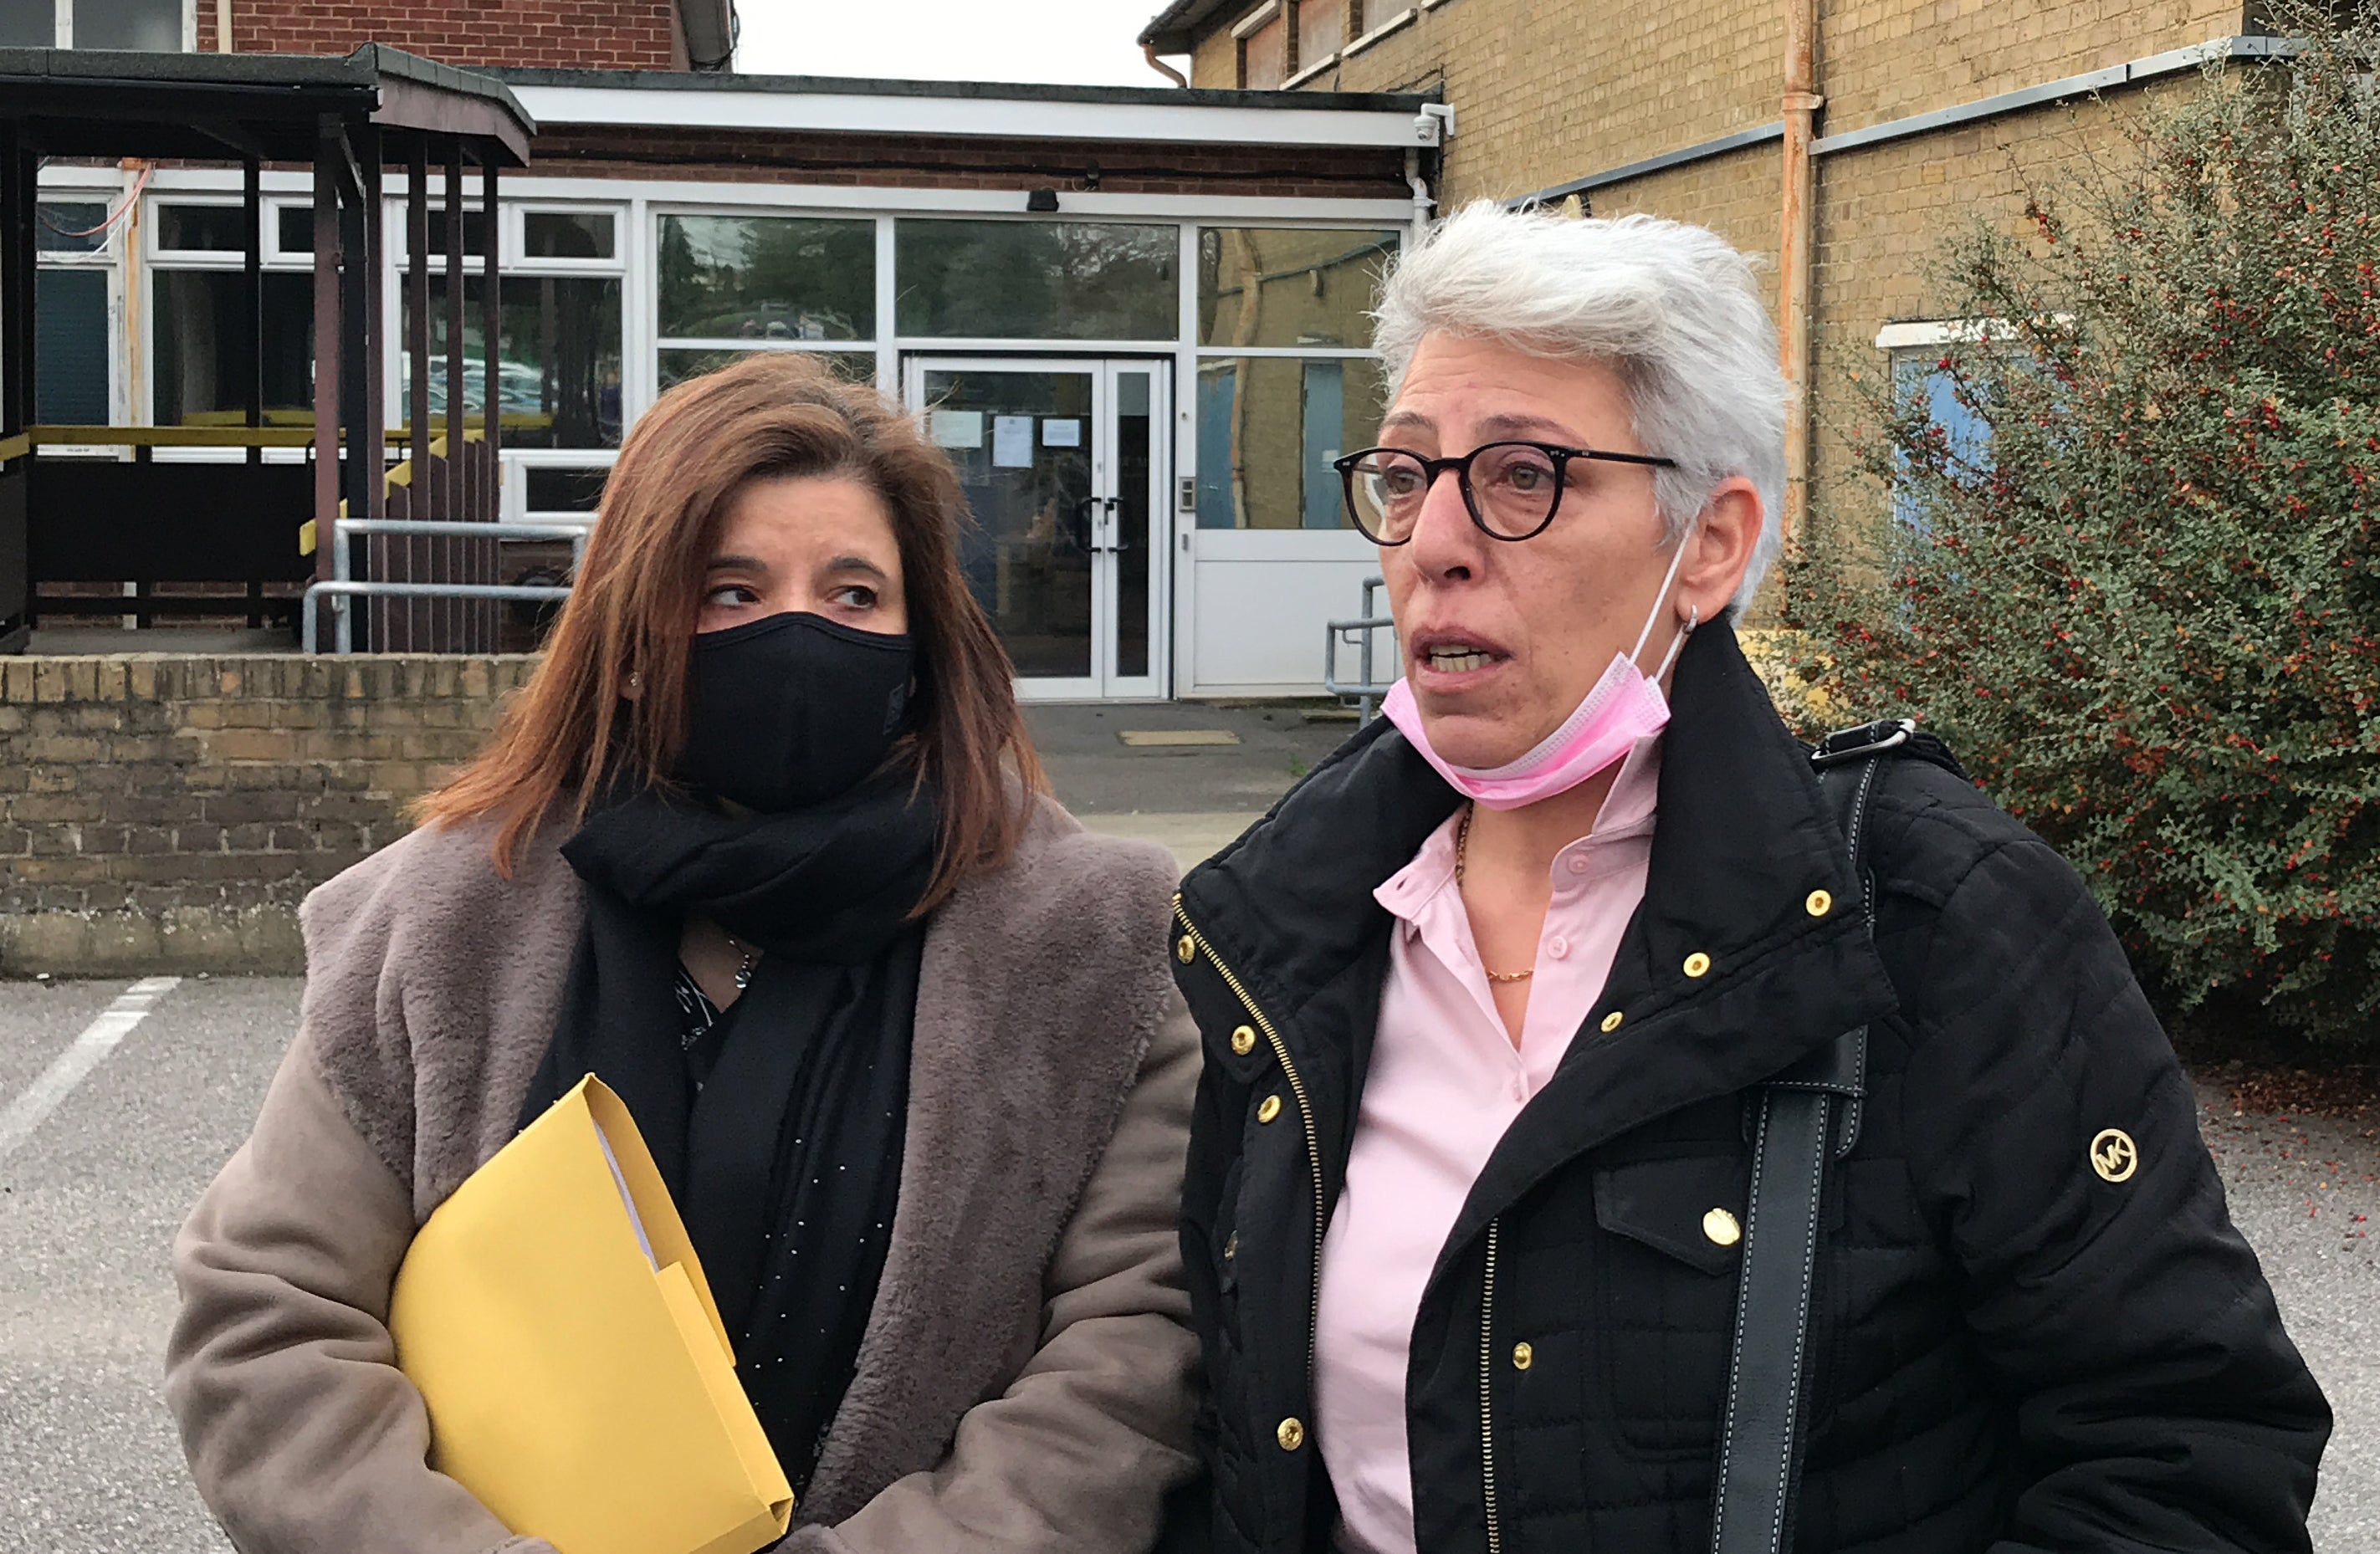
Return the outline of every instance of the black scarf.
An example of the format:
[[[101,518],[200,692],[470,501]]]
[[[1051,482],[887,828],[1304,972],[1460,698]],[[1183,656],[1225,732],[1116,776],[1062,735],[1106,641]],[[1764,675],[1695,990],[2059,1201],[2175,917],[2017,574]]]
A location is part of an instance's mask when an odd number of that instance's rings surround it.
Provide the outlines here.
[[[807,810],[737,819],[691,801],[642,791],[598,809],[562,851],[587,885],[587,915],[554,1032],[520,1114],[524,1126],[590,1072],[626,1103],[679,1209],[733,1342],[743,1385],[795,1491],[804,1487],[849,1381],[882,1269],[900,1183],[908,1064],[924,930],[909,917],[929,882],[939,826],[935,794],[890,777]],[[681,929],[697,913],[767,953],[715,1036],[709,1083],[699,1083],[681,1048],[676,985]]]

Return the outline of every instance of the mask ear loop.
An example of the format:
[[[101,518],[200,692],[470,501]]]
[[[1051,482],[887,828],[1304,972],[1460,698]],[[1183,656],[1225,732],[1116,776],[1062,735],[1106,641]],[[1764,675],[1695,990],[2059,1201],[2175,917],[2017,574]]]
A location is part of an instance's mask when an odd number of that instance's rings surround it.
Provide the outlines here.
[[[1635,664],[1658,621],[1682,564],[1685,544],[1693,538],[1694,530],[1690,528],[1687,535],[1681,537],[1660,587],[1657,592],[1656,601],[1629,655],[1631,665]],[[1661,665],[1652,677],[1658,681],[1679,651],[1684,634],[1690,634],[1694,627],[1690,624],[1673,642]]]
[[[1698,624],[1698,607],[1690,605],[1688,621],[1674,636],[1670,645],[1659,665],[1649,678],[1657,686],[1669,672]]]

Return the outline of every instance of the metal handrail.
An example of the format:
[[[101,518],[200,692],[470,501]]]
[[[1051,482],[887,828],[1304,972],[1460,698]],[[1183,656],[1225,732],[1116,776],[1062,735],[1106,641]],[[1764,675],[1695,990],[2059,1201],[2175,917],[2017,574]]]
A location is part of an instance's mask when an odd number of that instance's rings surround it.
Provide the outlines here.
[[[568,599],[571,589],[566,586],[334,580],[312,581],[306,589],[302,599],[301,640],[307,652],[319,652],[319,600],[329,596],[337,618],[337,653],[352,652],[352,619],[345,600],[352,596],[414,598],[438,597],[508,601],[554,601]],[[457,525],[483,532],[499,525]],[[391,523],[405,520],[353,520],[357,522]]]
[[[1393,634],[1396,626],[1392,616],[1376,614],[1375,595],[1384,585],[1384,577],[1374,575],[1363,583],[1363,618],[1326,622],[1324,683],[1327,693],[1356,703],[1360,722],[1368,722],[1375,714],[1376,705],[1393,686],[1393,680],[1384,683],[1377,681],[1374,634],[1384,629]],[[1342,643],[1358,648],[1359,680],[1352,685],[1337,679],[1337,651]],[[1396,662],[1392,646],[1390,662]]]

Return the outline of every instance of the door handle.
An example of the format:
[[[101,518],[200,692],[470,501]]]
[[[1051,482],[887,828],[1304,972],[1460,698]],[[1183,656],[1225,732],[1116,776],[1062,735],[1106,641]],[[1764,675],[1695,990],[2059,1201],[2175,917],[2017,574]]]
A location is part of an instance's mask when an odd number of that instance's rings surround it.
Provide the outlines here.
[[[1118,516],[1122,504],[1118,496],[1097,499],[1103,510],[1103,516],[1099,529],[1104,539],[1099,548],[1109,553],[1120,553],[1122,546],[1118,524]]]

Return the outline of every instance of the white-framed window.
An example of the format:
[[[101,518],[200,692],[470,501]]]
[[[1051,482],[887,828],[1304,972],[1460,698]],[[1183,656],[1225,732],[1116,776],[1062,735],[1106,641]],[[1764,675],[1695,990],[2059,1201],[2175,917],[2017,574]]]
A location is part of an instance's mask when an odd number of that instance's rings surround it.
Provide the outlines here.
[[[832,370],[855,382],[874,382],[878,376],[877,342],[881,327],[877,289],[879,224],[870,214],[856,212],[822,214],[768,209],[665,208],[653,213],[651,314],[660,392],[759,351],[798,351],[818,355]]]
[[[35,245],[36,364],[31,419],[38,425],[104,426],[115,421],[119,401],[115,321],[120,305],[123,192],[120,188],[44,187],[37,199]]]
[[[193,0],[0,0],[0,47],[45,47],[188,53],[196,48],[196,18]]]
[[[497,373],[508,516],[589,516],[622,440],[627,417],[623,369],[627,202],[499,200],[496,237],[500,272]],[[483,296],[487,232],[484,202],[468,183],[460,229],[465,258],[462,393],[467,426],[483,421],[487,389]],[[434,176],[428,215],[430,407],[433,422],[446,417],[447,219],[441,179]],[[401,422],[410,412],[407,280],[409,220],[401,196],[386,204],[391,321],[391,419]]]
[[[1402,230],[1238,225],[1200,227],[1196,233],[1196,522],[1200,529],[1339,529],[1348,527],[1334,459],[1369,442],[1380,416],[1385,387],[1368,319],[1381,276],[1399,250]]]
[[[246,424],[251,329],[246,273],[247,212],[238,196],[179,192],[148,197],[142,224],[148,346],[141,354],[150,423],[160,426],[236,426]],[[291,200],[268,200],[262,208],[261,268],[263,414],[266,424],[310,425],[313,401],[312,282],[310,247],[292,251],[281,228]]]
[[[1957,343],[1983,338],[1989,328],[1996,338],[2005,335],[2007,324],[1994,326],[1980,319],[1900,322],[1884,326],[1875,343],[1887,357],[1894,399],[1904,406],[1922,398],[1928,416],[1958,456],[1974,463],[1990,458],[1991,426],[1960,399],[1945,366],[1947,349]],[[1913,494],[1897,480],[1890,495],[1893,520],[1908,528],[1924,528],[1925,521]]]

